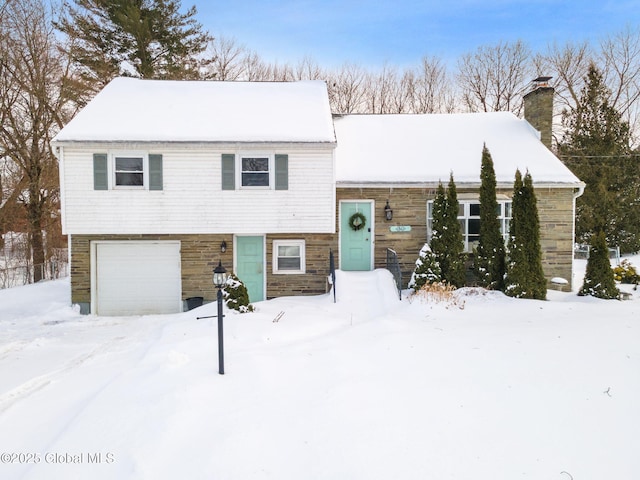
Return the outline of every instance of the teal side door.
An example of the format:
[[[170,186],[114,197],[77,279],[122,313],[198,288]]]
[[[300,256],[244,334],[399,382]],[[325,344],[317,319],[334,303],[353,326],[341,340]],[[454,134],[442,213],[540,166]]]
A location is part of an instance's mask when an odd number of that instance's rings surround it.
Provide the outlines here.
[[[240,280],[242,280],[247,288],[250,301],[255,302],[261,301],[265,299],[264,288],[264,236],[238,236],[236,239],[236,274]]]
[[[360,203],[356,202],[341,202],[340,239],[340,269],[347,271],[367,271],[372,270],[372,263],[371,256],[373,228],[371,210],[371,203],[367,202]],[[354,230],[349,224],[349,219],[356,212],[362,213],[366,219],[364,227]]]

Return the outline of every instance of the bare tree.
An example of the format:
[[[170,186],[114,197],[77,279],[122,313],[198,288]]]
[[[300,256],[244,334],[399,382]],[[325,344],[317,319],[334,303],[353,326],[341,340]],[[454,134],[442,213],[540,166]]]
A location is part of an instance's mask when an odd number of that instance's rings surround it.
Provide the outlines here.
[[[451,113],[455,110],[456,104],[456,100],[455,95],[451,87],[451,82],[445,66],[440,59],[433,57],[428,57],[423,57],[419,66],[414,70],[412,83],[407,85],[411,87],[412,106],[411,111],[415,113]]]
[[[604,75],[605,81],[611,92],[611,105],[620,112],[624,120],[628,122],[632,132],[636,132],[639,126],[640,106],[640,28],[628,28],[615,34],[607,36],[600,44],[601,67]],[[634,139],[637,144],[637,132]]]
[[[70,76],[67,63],[60,54],[51,22],[51,12],[42,0],[21,0],[8,3],[4,12],[2,35],[0,39],[0,110],[2,117],[0,128],[0,147],[16,170],[11,193],[4,203],[5,207],[14,203],[13,199],[23,206],[27,223],[33,265],[43,266],[46,258],[44,236],[43,232],[53,225],[59,207],[57,163],[50,146],[50,140],[66,121],[68,80]],[[43,271],[35,268],[33,281],[41,280]]]
[[[405,101],[399,89],[398,73],[396,68],[385,64],[379,73],[370,75],[368,87],[366,90],[366,109],[368,113],[382,114],[387,113],[399,113],[398,111]]]
[[[317,80],[326,78],[326,72],[311,58],[306,56],[295,66],[293,74],[295,80]]]
[[[251,54],[244,45],[239,45],[234,38],[218,37],[210,42],[205,55],[209,60],[207,67],[207,77],[222,81],[242,80],[245,73],[246,66],[245,59]]]
[[[364,69],[360,66],[355,64],[347,63],[342,66],[338,71],[334,72],[328,73],[326,79],[328,87],[329,98],[332,111],[339,114],[360,113],[364,112],[364,104],[365,90],[368,83],[368,75]]]
[[[532,72],[530,63],[531,55],[528,47],[521,40],[514,43],[500,43],[494,46],[483,46],[478,48],[474,54],[464,54],[458,62],[458,84],[461,91],[463,106],[470,111],[510,111],[516,114],[520,114],[522,107],[522,95],[531,78]]]
[[[562,110],[567,109],[572,110],[578,102],[580,94],[589,65],[593,60],[593,54],[588,44],[584,42],[578,44],[568,43],[562,46],[555,43],[548,46],[546,53],[536,55],[534,62],[537,75],[553,76],[551,83],[555,90],[558,108]]]

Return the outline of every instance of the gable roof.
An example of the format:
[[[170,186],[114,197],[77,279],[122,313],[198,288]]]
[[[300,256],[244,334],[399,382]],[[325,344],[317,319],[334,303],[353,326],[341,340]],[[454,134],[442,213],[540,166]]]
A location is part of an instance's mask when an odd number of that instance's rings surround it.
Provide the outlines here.
[[[145,80],[121,77],[113,80],[55,136],[54,141],[61,142],[95,141],[100,142],[276,142],[309,142],[334,143],[335,139],[326,85],[323,81],[277,82],[236,82]]]
[[[457,184],[479,184],[482,149],[485,143],[491,154],[498,184],[513,185],[516,168],[523,173],[528,169],[535,183],[583,185],[577,177],[551,152],[539,141],[539,133],[527,122],[507,112],[493,113],[354,115],[336,116],[334,120],[337,141],[336,154],[336,179],[338,183],[427,184],[447,183],[451,171]]]

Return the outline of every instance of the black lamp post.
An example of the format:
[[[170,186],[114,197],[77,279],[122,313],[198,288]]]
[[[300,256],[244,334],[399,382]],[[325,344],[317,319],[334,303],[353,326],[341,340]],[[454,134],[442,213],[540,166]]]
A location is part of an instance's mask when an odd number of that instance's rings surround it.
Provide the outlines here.
[[[223,301],[222,288],[226,282],[227,277],[226,270],[219,260],[219,265],[213,270],[213,282],[217,289],[217,300],[218,312],[217,316],[218,320],[218,346],[219,368],[219,374],[224,374],[224,357],[223,334],[223,306],[222,299]]]

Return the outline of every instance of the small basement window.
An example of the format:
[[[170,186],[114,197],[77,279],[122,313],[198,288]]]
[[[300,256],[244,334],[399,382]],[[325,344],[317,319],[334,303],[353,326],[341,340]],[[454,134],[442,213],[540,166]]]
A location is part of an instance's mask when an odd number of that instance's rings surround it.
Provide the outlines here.
[[[305,240],[278,240],[273,242],[273,274],[301,274],[305,273]]]

